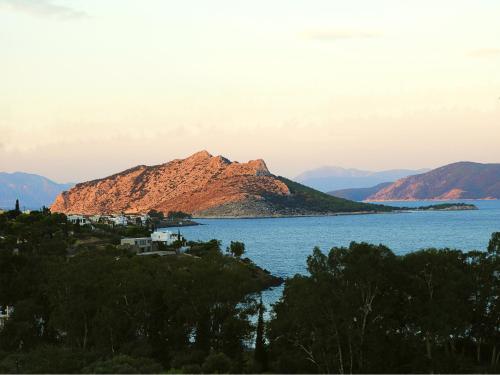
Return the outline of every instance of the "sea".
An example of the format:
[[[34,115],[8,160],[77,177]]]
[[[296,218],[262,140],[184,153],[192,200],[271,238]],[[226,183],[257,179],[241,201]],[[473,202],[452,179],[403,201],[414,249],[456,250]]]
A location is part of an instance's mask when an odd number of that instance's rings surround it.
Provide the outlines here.
[[[455,211],[415,211],[396,213],[280,218],[228,219],[196,219],[202,225],[181,228],[181,233],[189,240],[204,240],[217,239],[221,241],[224,250],[232,240],[244,242],[246,249],[246,256],[275,275],[286,278],[298,274],[306,274],[306,260],[316,246],[326,253],[333,247],[346,246],[353,241],[387,245],[395,254],[403,254],[425,248],[448,248],[465,250],[486,250],[491,234],[500,231],[500,200],[463,201],[476,205],[479,210]],[[270,306],[280,298],[283,286],[264,291],[263,298],[266,305]],[[396,206],[415,207],[432,204],[460,202],[413,201],[411,202],[384,202],[384,204]]]

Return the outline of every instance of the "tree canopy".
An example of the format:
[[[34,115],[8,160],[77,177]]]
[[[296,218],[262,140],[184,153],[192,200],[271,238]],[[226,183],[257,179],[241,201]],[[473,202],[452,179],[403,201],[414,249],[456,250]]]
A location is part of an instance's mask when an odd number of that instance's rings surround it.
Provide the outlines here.
[[[352,242],[348,247],[334,247],[326,254],[316,247],[306,261],[308,274],[294,276],[286,281],[281,299],[270,308],[270,320],[264,320],[265,308],[257,295],[278,281],[243,256],[244,243],[232,242],[228,249],[234,256],[225,255],[218,240],[186,243],[187,254],[171,256],[139,256],[117,246],[121,235],[141,228],[82,227],[68,222],[65,216],[44,211],[12,214],[12,210],[0,215],[0,308],[11,307],[13,312],[0,329],[0,373],[225,373],[229,372],[316,373],[471,373],[500,371],[500,233],[494,233],[486,250],[465,252],[449,249],[426,249],[398,256],[386,246]]]
[[[100,372],[104,373],[159,372],[172,368],[197,365],[202,369],[221,369],[221,371],[243,372],[248,348],[247,343],[251,341],[255,330],[251,317],[257,310],[256,294],[268,286],[256,275],[256,267],[223,254],[218,241],[191,244],[203,250],[198,255],[158,256],[137,256],[109,243],[103,247],[80,247],[69,254],[68,249],[78,242],[100,234],[84,232],[84,228],[68,223],[64,215],[34,213],[20,215],[13,220],[0,216],[0,306],[14,306],[14,312],[0,331],[0,372]]]
[[[334,248],[326,255],[316,248],[307,261],[309,276],[297,276],[287,281],[282,299],[274,306],[274,316],[269,325],[269,335],[273,371],[288,373],[321,372],[334,373],[376,373],[455,372],[462,373],[499,371],[500,353],[500,258],[495,251],[483,252],[464,252],[446,249],[428,249],[398,256],[382,245],[377,246],[364,243],[352,243],[348,248]],[[494,234],[491,241],[495,244],[499,234]]]

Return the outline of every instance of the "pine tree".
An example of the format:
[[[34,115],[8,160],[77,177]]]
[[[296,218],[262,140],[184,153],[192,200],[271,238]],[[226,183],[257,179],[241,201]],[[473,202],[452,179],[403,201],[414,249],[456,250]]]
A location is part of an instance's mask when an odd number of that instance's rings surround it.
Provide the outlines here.
[[[256,362],[260,367],[261,372],[266,371],[267,369],[267,357],[266,346],[264,336],[264,320],[263,316],[265,309],[261,298],[259,306],[259,313],[257,325],[254,358]]]
[[[15,207],[15,211],[18,212],[20,212],[20,208],[19,201],[20,200],[16,199]]]
[[[493,233],[489,242],[488,249],[488,253],[495,254],[500,254],[500,232],[497,232]]]

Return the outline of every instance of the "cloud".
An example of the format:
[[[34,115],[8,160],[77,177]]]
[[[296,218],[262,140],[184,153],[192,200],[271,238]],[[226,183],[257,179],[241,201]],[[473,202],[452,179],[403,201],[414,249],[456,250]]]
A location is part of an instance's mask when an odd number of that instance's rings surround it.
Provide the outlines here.
[[[360,30],[342,29],[325,29],[323,30],[309,30],[302,33],[303,37],[310,40],[329,42],[348,39],[360,39],[380,37],[382,33],[375,31]]]
[[[500,48],[491,48],[489,49],[479,49],[471,51],[467,54],[469,57],[484,58],[491,58],[500,57]]]
[[[0,8],[6,8],[14,11],[31,14],[31,15],[49,17],[64,19],[72,19],[85,18],[89,16],[85,12],[74,9],[67,6],[55,4],[53,0],[0,0]]]

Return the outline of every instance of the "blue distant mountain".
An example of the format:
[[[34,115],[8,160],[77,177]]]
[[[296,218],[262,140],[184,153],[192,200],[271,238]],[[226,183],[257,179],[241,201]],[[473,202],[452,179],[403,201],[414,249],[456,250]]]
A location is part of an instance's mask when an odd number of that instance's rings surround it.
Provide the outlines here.
[[[75,184],[71,183],[61,184],[39,175],[19,172],[11,173],[0,172],[0,208],[7,209],[13,209],[15,204],[16,199],[19,199],[21,208],[24,209],[38,209],[44,206],[49,207],[53,202],[56,196],[63,191],[70,189]]]
[[[327,194],[341,198],[347,199],[355,201],[363,201],[367,199],[367,198],[383,189],[388,187],[394,183],[392,182],[385,182],[372,187],[362,188],[356,188],[342,189],[329,192]]]
[[[332,166],[328,166],[307,171],[297,176],[294,180],[308,186],[324,192],[328,192],[345,189],[356,188],[366,188],[383,183],[390,182],[406,177],[427,172],[430,169],[409,170],[411,169],[397,169],[380,171],[376,172],[354,169],[349,169]]]

